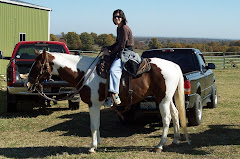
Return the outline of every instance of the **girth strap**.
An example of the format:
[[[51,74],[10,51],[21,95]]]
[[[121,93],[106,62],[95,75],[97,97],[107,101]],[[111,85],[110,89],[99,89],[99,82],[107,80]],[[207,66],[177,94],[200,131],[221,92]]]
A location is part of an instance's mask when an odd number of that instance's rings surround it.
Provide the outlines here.
[[[128,93],[128,101],[126,105],[125,111],[129,111],[131,107],[132,101],[133,96],[132,98],[133,91],[132,88],[132,76],[131,75],[127,78],[129,79],[128,86],[129,86]]]

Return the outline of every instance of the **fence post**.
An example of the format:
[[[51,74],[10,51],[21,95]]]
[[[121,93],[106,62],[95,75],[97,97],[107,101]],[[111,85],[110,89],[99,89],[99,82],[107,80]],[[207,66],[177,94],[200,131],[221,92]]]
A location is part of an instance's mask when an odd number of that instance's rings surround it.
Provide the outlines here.
[[[223,52],[223,69],[225,69],[225,52]]]

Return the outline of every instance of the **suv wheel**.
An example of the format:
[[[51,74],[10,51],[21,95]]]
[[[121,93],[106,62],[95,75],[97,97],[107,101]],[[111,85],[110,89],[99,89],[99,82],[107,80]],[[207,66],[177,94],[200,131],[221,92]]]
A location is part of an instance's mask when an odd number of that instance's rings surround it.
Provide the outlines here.
[[[201,96],[198,94],[197,94],[195,99],[194,106],[187,111],[187,114],[189,125],[193,126],[197,126],[201,124],[202,118],[202,110],[203,106],[202,105]]]
[[[218,100],[217,93],[217,89],[215,83],[212,89],[211,97],[210,98],[211,102],[207,103],[207,107],[210,108],[216,108],[217,106]]]

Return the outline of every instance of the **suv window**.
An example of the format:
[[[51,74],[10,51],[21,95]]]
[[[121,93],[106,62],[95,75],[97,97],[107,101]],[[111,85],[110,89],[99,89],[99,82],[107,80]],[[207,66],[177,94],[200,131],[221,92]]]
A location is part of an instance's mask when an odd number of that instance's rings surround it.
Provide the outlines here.
[[[41,53],[42,53],[44,49],[49,52],[55,52],[66,53],[66,52],[65,48],[61,45],[53,44],[25,44],[27,45],[22,45],[19,47],[15,56],[15,58],[20,59],[34,59],[36,55],[35,54],[35,49]]]

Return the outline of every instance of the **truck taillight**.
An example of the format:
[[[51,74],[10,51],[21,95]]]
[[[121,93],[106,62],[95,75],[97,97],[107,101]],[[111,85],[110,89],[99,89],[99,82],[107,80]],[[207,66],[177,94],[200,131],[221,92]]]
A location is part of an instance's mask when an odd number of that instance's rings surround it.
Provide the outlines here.
[[[189,80],[185,80],[187,81],[184,81],[184,93],[186,94],[190,94],[191,92],[191,84]]]
[[[15,66],[13,62],[7,69],[7,82],[8,86],[12,86],[15,81]]]

